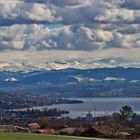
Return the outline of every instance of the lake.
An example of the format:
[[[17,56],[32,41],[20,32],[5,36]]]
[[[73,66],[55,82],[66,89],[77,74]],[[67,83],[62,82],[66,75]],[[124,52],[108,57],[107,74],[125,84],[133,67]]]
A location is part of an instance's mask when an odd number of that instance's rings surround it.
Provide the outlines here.
[[[73,99],[80,100],[84,101],[84,103],[78,104],[68,104],[52,105],[47,108],[56,108],[66,110],[70,112],[71,113],[64,116],[68,116],[74,118],[79,117],[77,116],[85,117],[88,112],[90,111],[92,112],[94,116],[99,116],[110,115],[114,112],[118,112],[121,108],[122,106],[126,105],[130,105],[136,113],[140,114],[140,98],[71,98]]]

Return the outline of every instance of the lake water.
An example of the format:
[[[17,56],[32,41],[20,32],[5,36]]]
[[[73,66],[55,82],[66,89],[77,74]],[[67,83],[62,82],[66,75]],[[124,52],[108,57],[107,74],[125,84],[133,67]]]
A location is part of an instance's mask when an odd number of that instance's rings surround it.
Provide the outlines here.
[[[65,116],[69,116],[73,118],[78,117],[78,116],[85,117],[88,112],[91,111],[95,117],[96,116],[110,115],[114,112],[118,112],[121,108],[122,106],[126,105],[130,105],[136,113],[140,114],[140,98],[71,98],[74,99],[80,100],[84,101],[84,103],[78,104],[68,104],[54,105],[47,107],[50,108],[56,108],[65,110],[70,111],[70,114],[69,114]]]

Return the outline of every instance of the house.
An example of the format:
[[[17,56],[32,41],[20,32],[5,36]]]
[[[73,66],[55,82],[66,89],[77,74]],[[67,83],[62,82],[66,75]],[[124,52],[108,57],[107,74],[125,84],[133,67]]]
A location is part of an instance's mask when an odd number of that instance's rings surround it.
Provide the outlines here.
[[[20,126],[15,126],[16,129],[20,132],[25,132],[25,133],[29,132],[29,128],[25,128]]]
[[[50,134],[53,135],[58,133],[54,130],[56,129],[40,129],[38,130],[34,133],[41,134]]]
[[[31,131],[35,131],[39,129],[40,129],[40,125],[37,123],[31,123],[27,125],[30,130]]]
[[[104,137],[104,134],[94,128],[90,128],[84,131],[84,132],[80,134],[81,136],[90,137]]]
[[[127,139],[127,138],[131,137],[130,133],[126,132],[119,132],[119,137],[123,139]]]
[[[60,129],[58,132],[59,134],[64,135],[71,135],[75,133],[76,128],[62,128],[64,129]]]
[[[58,130],[58,133],[61,135],[79,135],[85,131],[87,129],[83,128],[77,128],[67,127],[69,128],[65,128]]]

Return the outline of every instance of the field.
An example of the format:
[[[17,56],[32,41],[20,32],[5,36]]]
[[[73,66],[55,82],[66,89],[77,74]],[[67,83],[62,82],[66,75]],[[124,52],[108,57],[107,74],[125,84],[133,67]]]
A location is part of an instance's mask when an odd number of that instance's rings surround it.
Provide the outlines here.
[[[15,133],[1,132],[0,135],[0,140],[95,140],[91,138],[82,138],[78,137],[80,138],[76,137],[78,138],[74,137],[62,136],[49,136],[41,135],[29,134],[19,133]]]

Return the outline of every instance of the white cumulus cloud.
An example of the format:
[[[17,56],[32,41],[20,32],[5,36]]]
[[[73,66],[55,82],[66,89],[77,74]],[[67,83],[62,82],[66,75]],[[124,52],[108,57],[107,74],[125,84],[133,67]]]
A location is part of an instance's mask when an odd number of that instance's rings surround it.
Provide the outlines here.
[[[7,57],[7,53],[10,61],[15,62],[15,59],[12,59],[9,55],[19,52],[17,59],[22,63],[19,58],[22,56],[25,60],[27,53],[27,55],[31,54],[30,60],[33,56],[36,61],[35,57],[39,59],[38,66],[43,60],[43,68],[44,66],[44,62],[46,57],[57,59],[62,55],[66,57],[72,57],[72,53],[76,58],[81,56],[81,51],[84,52],[85,58],[92,54],[92,58],[97,57],[120,57],[129,59],[130,63],[139,62],[139,52],[140,44],[140,4],[139,0],[0,0],[0,51],[1,53],[0,58]],[[79,67],[81,67],[79,61],[73,59],[73,63]],[[106,66],[106,64],[100,64],[94,61],[94,66]],[[1,63],[1,67],[10,65],[6,64],[7,60]],[[55,55],[51,56],[53,50]],[[24,67],[23,63],[19,66]],[[28,62],[24,60],[24,64]],[[66,55],[63,54],[67,51]],[[39,55],[43,53],[43,56]],[[131,52],[133,52],[131,56]],[[70,56],[68,55],[70,52]]]

